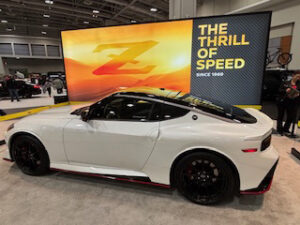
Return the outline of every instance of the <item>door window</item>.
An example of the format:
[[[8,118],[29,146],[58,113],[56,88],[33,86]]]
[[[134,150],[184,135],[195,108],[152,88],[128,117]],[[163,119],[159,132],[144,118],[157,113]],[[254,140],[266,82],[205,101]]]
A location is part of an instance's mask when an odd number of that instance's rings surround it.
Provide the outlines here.
[[[140,121],[147,121],[152,120],[151,112],[155,104],[150,101],[140,99],[121,97],[110,97],[99,102],[97,103],[91,108],[91,119],[116,120]]]

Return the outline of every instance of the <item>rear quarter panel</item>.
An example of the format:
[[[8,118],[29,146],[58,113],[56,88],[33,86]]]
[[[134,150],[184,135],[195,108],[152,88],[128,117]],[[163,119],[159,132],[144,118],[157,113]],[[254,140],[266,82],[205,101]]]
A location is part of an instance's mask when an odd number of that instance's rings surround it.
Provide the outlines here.
[[[260,124],[251,124],[231,123],[214,118],[199,114],[197,120],[193,120],[192,117],[195,113],[191,112],[182,118],[169,120],[161,122],[159,136],[156,145],[143,170],[150,178],[154,182],[170,184],[170,171],[172,164],[176,158],[184,152],[196,149],[204,149],[220,153],[228,158],[236,167],[238,171],[240,180],[240,189],[244,190],[257,187],[268,171],[276,161],[278,157],[277,153],[271,147],[265,151],[261,152],[260,149],[262,140],[271,134],[271,124],[260,126]],[[249,148],[256,148],[258,151],[254,153],[245,153],[241,150]]]
[[[233,161],[235,161],[233,155],[237,153],[242,147],[241,130],[234,129],[234,127],[241,124],[230,123],[203,115],[197,114],[198,119],[193,121],[192,116],[197,113],[191,112],[183,117],[177,119],[173,119],[161,122],[160,126],[159,137],[152,153],[143,170],[146,174],[150,174],[150,179],[156,182],[164,183],[169,182],[170,169],[174,160],[182,153],[190,150],[199,149],[205,149],[221,153]]]

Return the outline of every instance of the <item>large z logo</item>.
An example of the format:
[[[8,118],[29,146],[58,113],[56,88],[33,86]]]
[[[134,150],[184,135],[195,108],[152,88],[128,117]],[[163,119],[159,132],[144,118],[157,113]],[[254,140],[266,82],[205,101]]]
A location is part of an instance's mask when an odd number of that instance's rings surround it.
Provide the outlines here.
[[[135,58],[148,50],[159,43],[155,41],[146,41],[142,42],[124,43],[106,44],[102,44],[98,45],[96,49],[92,52],[97,53],[107,49],[118,48],[127,48],[119,55],[110,54],[109,57],[113,59],[101,66],[92,72],[96,75],[121,74],[145,74],[150,72],[156,65],[149,65],[143,68],[133,69],[121,69],[119,68],[128,63],[136,64],[140,61],[135,60]]]

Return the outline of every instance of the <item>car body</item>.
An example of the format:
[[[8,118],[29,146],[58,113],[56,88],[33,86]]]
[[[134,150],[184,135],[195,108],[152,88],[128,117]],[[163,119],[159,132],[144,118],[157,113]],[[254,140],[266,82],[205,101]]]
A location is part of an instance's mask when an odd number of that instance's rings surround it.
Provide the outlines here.
[[[218,102],[206,100],[184,93],[155,88],[142,87],[120,91],[93,104],[75,110],[70,106],[47,110],[38,114],[24,118],[14,124],[6,134],[6,142],[9,147],[7,158],[14,160],[14,142],[19,135],[29,135],[35,138],[44,146],[49,158],[49,167],[55,170],[68,171],[111,178],[112,177],[162,186],[176,186],[177,180],[187,179],[185,173],[189,173],[189,179],[194,179],[195,170],[203,185],[207,179],[213,177],[210,182],[215,182],[218,176],[223,176],[232,183],[232,188],[246,194],[263,193],[269,189],[278,159],[278,153],[270,144],[273,124],[272,120],[264,114],[254,109],[242,109]],[[207,201],[194,199],[190,196],[185,196],[196,203],[205,204],[214,203],[218,200]],[[200,166],[208,170],[203,169],[199,172]],[[188,163],[189,157],[194,159]],[[180,164],[185,167],[181,170]]]
[[[26,98],[31,98],[33,94],[34,95],[38,95],[41,94],[41,89],[39,85],[36,85],[30,84],[22,80],[16,80],[17,86],[19,91],[18,92],[19,96]],[[4,82],[0,82],[0,97],[8,97],[9,95],[9,93],[7,88]]]

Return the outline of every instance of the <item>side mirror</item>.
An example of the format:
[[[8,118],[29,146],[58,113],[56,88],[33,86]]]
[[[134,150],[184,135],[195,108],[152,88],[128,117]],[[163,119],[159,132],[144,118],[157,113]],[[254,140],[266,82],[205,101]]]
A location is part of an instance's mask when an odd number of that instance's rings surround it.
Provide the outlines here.
[[[89,116],[89,111],[87,110],[83,110],[81,113],[81,117],[82,121],[86,122],[87,120],[88,122]]]

